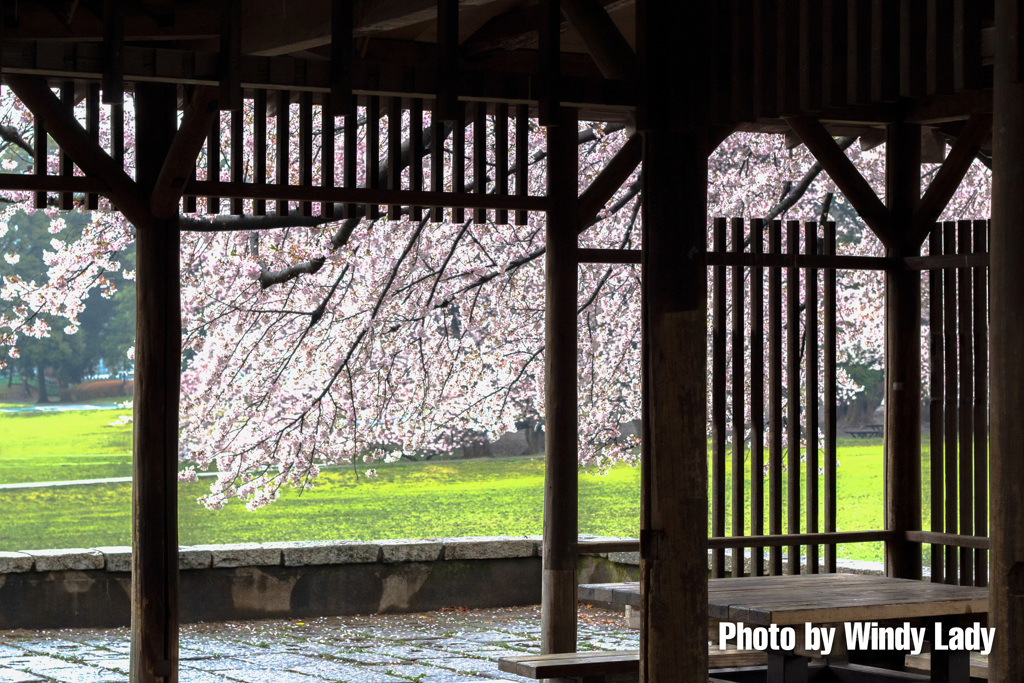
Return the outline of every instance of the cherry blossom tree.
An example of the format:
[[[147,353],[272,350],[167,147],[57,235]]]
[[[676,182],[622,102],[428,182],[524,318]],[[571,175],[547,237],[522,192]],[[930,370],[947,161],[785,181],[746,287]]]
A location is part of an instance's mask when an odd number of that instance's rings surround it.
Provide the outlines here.
[[[543,414],[544,216],[532,213],[526,226],[503,225],[454,220],[450,210],[442,222],[356,218],[340,220],[298,216],[254,216],[247,202],[245,216],[194,214],[182,216],[182,317],[185,366],[182,379],[182,479],[194,479],[197,470],[215,469],[220,473],[204,502],[215,509],[237,496],[253,509],[276,499],[282,486],[309,487],[321,465],[450,450],[469,434],[496,437],[525,418],[539,420]],[[634,458],[635,440],[620,433],[620,424],[639,417],[639,266],[581,265],[579,281],[580,464],[601,465]],[[818,219],[826,202],[842,224],[841,253],[879,254],[880,246],[855,218],[805,148],[787,149],[782,136],[738,133],[729,137],[712,155],[709,166],[709,214]],[[16,356],[20,338],[45,336],[50,329],[39,312],[63,317],[73,327],[90,290],[113,288],[111,274],[125,270],[120,257],[133,241],[133,228],[103,205],[79,233],[69,234],[60,212],[48,208],[53,236],[45,283],[6,275],[0,290],[0,356]],[[882,281],[865,273],[843,272],[840,286],[841,362],[880,364]],[[580,247],[637,248],[641,242],[639,179],[634,173],[581,236]],[[0,158],[9,172],[31,170],[32,119],[5,89],[1,97]],[[583,190],[627,139],[620,125],[582,123],[579,133],[580,186]],[[946,215],[987,216],[988,171],[977,164]],[[545,173],[544,129],[533,125],[528,157],[510,163],[528,165],[530,193],[543,194]],[[842,141],[853,161],[881,193],[885,150],[861,151],[853,139]],[[0,238],[29,197],[9,192],[0,211]],[[452,154],[452,138],[471,130],[450,133],[441,147],[426,135],[428,153]],[[858,389],[845,374],[840,381],[846,397]],[[247,134],[252,131],[252,108],[245,110]],[[366,175],[362,149],[360,178]]]

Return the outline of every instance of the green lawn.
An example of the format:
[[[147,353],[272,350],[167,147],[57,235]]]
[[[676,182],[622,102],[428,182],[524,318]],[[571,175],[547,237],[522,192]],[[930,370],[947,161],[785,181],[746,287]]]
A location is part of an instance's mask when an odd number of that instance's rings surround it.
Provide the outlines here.
[[[325,468],[312,491],[285,490],[279,502],[252,513],[236,502],[217,512],[209,511],[195,502],[209,487],[203,482],[179,485],[179,529],[182,544],[255,541],[404,538],[409,537],[540,534],[543,505],[543,462],[535,458],[377,464],[378,478],[371,479],[348,468]],[[107,426],[118,416],[117,410],[67,413],[0,414],[0,483],[130,476],[130,427]],[[112,483],[52,488],[0,490],[0,550],[53,547],[127,545],[130,541],[130,483]],[[619,465],[604,475],[580,472],[579,528],[582,533],[637,536],[639,525],[639,469]],[[882,475],[880,443],[856,440],[841,444],[838,474],[838,530],[879,529],[882,525]],[[841,546],[840,557],[881,560],[881,543]],[[745,494],[749,502],[750,474],[744,472]],[[731,532],[731,519],[726,518],[726,532]],[[727,512],[731,485],[727,480]]]

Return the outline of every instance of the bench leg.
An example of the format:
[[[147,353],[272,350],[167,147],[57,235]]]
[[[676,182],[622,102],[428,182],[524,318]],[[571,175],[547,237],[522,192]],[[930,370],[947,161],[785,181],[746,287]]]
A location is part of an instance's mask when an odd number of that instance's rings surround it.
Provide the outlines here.
[[[767,656],[767,683],[808,683],[808,658],[781,651],[768,651]]]

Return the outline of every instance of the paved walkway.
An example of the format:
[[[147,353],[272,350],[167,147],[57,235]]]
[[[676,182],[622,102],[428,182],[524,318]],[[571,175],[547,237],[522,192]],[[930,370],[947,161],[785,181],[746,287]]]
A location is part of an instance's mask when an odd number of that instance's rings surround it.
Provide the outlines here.
[[[446,610],[424,614],[320,618],[309,620],[236,622],[182,626],[180,683],[314,683],[344,681],[354,683],[452,683],[499,678],[518,681],[528,680],[497,671],[498,657],[539,651],[540,614],[536,607],[483,610]],[[128,629],[35,630],[0,631],[0,683],[33,683],[43,681],[66,683],[119,683],[128,681]],[[621,614],[580,606],[579,650],[637,649],[639,633],[627,629]]]

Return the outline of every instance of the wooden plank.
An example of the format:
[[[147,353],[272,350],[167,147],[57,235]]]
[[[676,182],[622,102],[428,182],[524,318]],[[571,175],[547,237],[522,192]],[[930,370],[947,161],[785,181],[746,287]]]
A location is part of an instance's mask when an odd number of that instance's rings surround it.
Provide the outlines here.
[[[509,132],[508,104],[499,102],[495,107],[494,121],[495,137],[495,193],[501,196],[505,196],[509,194],[508,182]],[[508,210],[498,210],[495,214],[495,223],[502,225],[509,223]]]
[[[258,185],[266,184],[267,180],[267,91],[260,89],[255,91],[254,102],[253,162],[254,172],[254,183]],[[258,216],[266,215],[266,201],[261,199],[256,199],[253,203],[253,213]]]
[[[818,436],[819,418],[818,289],[818,269],[806,269],[804,273],[804,300],[805,322],[804,330],[806,365],[806,393],[805,416],[806,431],[805,466],[805,484],[806,532],[813,533],[819,531],[819,464],[820,458]],[[816,254],[818,243],[817,233],[818,227],[816,222],[805,222],[805,253]],[[819,574],[819,549],[817,544],[808,544],[806,555],[806,563],[809,573]]]
[[[366,156],[365,167],[365,186],[370,189],[377,189],[381,188],[380,167],[380,157],[381,153],[380,146],[380,97],[372,96],[367,99],[365,123],[366,129],[365,138],[365,152]],[[368,220],[377,220],[380,216],[379,204],[370,204],[365,207],[365,215]]]
[[[431,111],[431,174],[430,183],[431,191],[436,193],[444,191],[445,184],[444,180],[445,174],[444,154],[445,126],[443,121],[438,115],[436,111]],[[430,216],[431,222],[439,222],[443,220],[443,210],[440,205],[431,206]]]
[[[945,533],[933,531],[908,531],[906,534],[907,538],[916,542],[929,543],[986,550],[991,547],[990,541],[987,537],[979,536],[968,536],[952,533]]]
[[[290,159],[290,95],[288,90],[281,90],[277,92],[276,105],[276,132],[275,181],[277,185],[286,186],[290,185],[290,172],[291,168]],[[284,200],[278,200],[276,204],[276,212],[279,217],[288,215],[288,202]]]
[[[753,536],[764,535],[764,482],[765,478],[764,465],[765,448],[764,437],[765,424],[764,417],[764,270],[755,266],[750,273],[750,377],[750,434],[751,521],[750,532]],[[756,256],[764,252],[764,223],[762,219],[753,219],[750,223],[751,252]],[[757,576],[765,574],[764,557],[764,547],[753,547],[751,558],[751,574]]]
[[[712,425],[711,484],[711,537],[725,536],[726,472],[726,350],[727,346],[726,313],[727,309],[726,268],[716,265],[713,269],[712,311],[711,421]],[[725,252],[727,220],[716,216],[713,225],[713,249],[717,252]],[[725,576],[725,558],[724,549],[718,549],[712,554],[711,577],[718,578]]]
[[[358,137],[358,125],[356,112],[345,113],[343,120],[343,159],[342,179],[343,187],[347,190],[354,190],[358,184],[357,172],[358,166],[358,152],[359,148]],[[357,217],[357,207],[353,204],[345,204],[342,208],[343,217],[347,219]]]
[[[974,90],[982,87],[981,32],[983,21],[984,3],[968,0],[953,0],[953,74],[955,91]]]
[[[943,532],[945,528],[944,509],[943,444],[944,398],[944,385],[943,360],[944,356],[943,333],[942,270],[933,270],[928,273],[929,289],[929,456],[930,478],[930,527],[933,532]],[[931,543],[931,581],[943,582],[945,569],[942,545]],[[942,237],[941,224],[934,224],[929,237],[929,255],[937,255],[941,253]]]
[[[974,267],[972,271],[974,352],[973,443],[974,477],[974,536],[986,536],[988,532],[989,497],[988,492],[988,456],[989,452],[988,413],[988,327],[987,294],[988,276],[987,268]],[[987,586],[989,559],[986,552],[975,551],[974,586]],[[972,226],[973,234],[973,249],[975,253],[986,253],[987,247],[988,221],[974,221]]]
[[[73,82],[64,82],[61,87],[60,92],[61,103],[68,109],[70,114],[74,117],[75,95],[75,86]],[[66,179],[73,176],[74,166],[68,154],[63,149],[59,150],[58,165],[58,171],[61,177]],[[74,208],[74,198],[72,193],[66,191],[59,194],[59,206],[61,210],[70,210]]]
[[[580,196],[580,224],[583,229],[592,224],[601,210],[636,169],[641,160],[642,146],[639,136],[635,135],[629,137],[624,144],[608,162],[605,167],[591,182]]]
[[[419,98],[412,98],[409,111],[410,125],[410,135],[409,144],[411,153],[409,163],[410,189],[415,192],[421,192],[424,188],[423,165],[423,158],[425,154],[423,135],[424,127],[423,100]],[[423,206],[416,205],[411,208],[411,220],[418,222],[423,219]]]
[[[244,182],[245,178],[244,153],[245,134],[244,113],[241,106],[237,109],[233,110],[230,116],[230,178],[232,183]],[[230,201],[230,214],[235,215],[241,215],[245,209],[242,199],[235,198]]]
[[[893,102],[899,97],[900,83],[900,4],[891,0],[872,0],[871,13],[871,98],[873,102]]]
[[[847,59],[847,13],[846,0],[823,0],[822,5],[822,105],[826,107],[844,107],[847,102],[847,80],[848,76]]]
[[[920,97],[925,94],[927,83],[927,66],[928,12],[927,5],[929,0],[900,0],[899,11],[899,94],[903,97]]]
[[[474,104],[473,122],[473,189],[478,194],[487,194],[487,154],[488,150],[487,137],[487,117],[486,106],[482,103]],[[487,210],[479,208],[473,211],[473,221],[478,224],[487,222]]]
[[[454,113],[455,121],[453,129],[452,158],[451,172],[453,193],[465,193],[465,140],[466,132],[465,107],[461,102]],[[456,223],[462,223],[466,220],[464,209],[460,207],[454,207],[452,213],[452,221]]]
[[[801,459],[800,382],[800,274],[796,267],[787,268],[786,281],[786,328],[787,370],[786,387],[787,399],[786,416],[787,453],[786,457],[787,475],[787,530],[789,534],[800,533],[801,526],[800,463]],[[786,221],[788,253],[793,254],[799,252],[799,221]],[[788,570],[790,574],[800,574],[800,545],[791,545],[788,549]]]
[[[437,95],[435,102],[434,115],[443,120],[454,121],[460,107],[457,97],[459,42],[459,0],[438,0],[436,21],[437,29]]]
[[[86,86],[86,129],[93,143],[99,146],[100,120],[100,87],[98,83],[91,83]],[[87,193],[85,199],[85,204],[86,210],[93,211],[98,210],[98,195],[94,193]]]
[[[207,181],[220,181],[220,163],[221,133],[220,118],[219,114],[211,118],[206,143],[206,175]],[[220,210],[220,198],[214,195],[206,197],[206,214],[218,214]]]
[[[313,186],[313,110],[312,93],[302,91],[299,95],[299,156],[298,160],[299,170],[299,183],[304,186]],[[300,202],[300,216],[312,216],[312,202]]]
[[[582,40],[587,51],[605,78],[615,80],[632,81],[636,79],[636,58],[633,50],[605,9],[597,0],[560,0],[560,10]]]
[[[949,95],[953,93],[953,51],[949,48],[953,43],[953,0],[927,0],[926,22],[927,26],[926,47],[926,95]]]
[[[122,105],[124,98],[124,40],[126,0],[103,0],[102,10],[103,20],[102,63],[102,100],[104,104],[115,105]]]
[[[515,194],[520,197],[529,194],[528,181],[529,133],[529,113],[526,105],[517,105],[515,114],[516,126],[515,155],[516,160],[515,177]],[[514,219],[516,225],[526,225],[528,221],[528,214],[524,211],[516,211]]]
[[[959,534],[974,535],[973,437],[973,410],[974,388],[972,310],[971,273],[966,269],[958,269],[957,274],[957,301],[959,368],[958,432]],[[973,585],[973,553],[971,549],[960,548],[960,585]],[[957,253],[968,253],[971,249],[971,221],[958,221],[957,226]]]
[[[221,30],[219,51],[220,55],[220,70],[219,103],[221,110],[237,111],[241,109],[243,101],[243,93],[241,85],[241,58],[242,4],[241,0],[226,0],[222,6]]]
[[[387,121],[387,187],[391,190],[400,190],[402,186],[402,165],[400,161],[401,157],[403,124],[402,103],[400,97],[391,97],[386,100]],[[387,211],[387,220],[396,221],[401,220],[402,208],[401,204],[389,204]]]
[[[353,29],[354,20],[353,18],[354,4],[352,0],[331,0],[331,33],[330,92],[328,100],[328,108],[332,117],[355,115],[356,101],[352,91],[353,78],[352,67],[355,55]]]
[[[329,188],[336,188],[337,180],[336,176],[337,168],[336,160],[337,118],[333,112],[331,101],[332,95],[324,95],[320,109],[321,119],[321,143],[320,156],[321,174],[320,185]],[[336,214],[335,207],[332,202],[321,202],[320,207],[321,215],[327,218],[335,218]]]
[[[559,124],[548,129],[547,185],[550,202],[546,223],[545,282],[545,483],[542,591],[541,649],[544,654],[575,651],[576,646],[576,542],[578,538],[578,499],[577,305],[578,265],[576,259],[577,236],[576,213],[578,175],[577,114],[574,109],[559,109]],[[462,135],[464,128],[456,127],[456,136]]]
[[[823,36],[822,27],[823,18],[821,0],[801,0],[799,11],[799,97],[801,112],[820,111],[822,104],[823,58],[824,47],[822,43]]]
[[[744,473],[746,457],[745,440],[745,414],[744,397],[746,381],[744,349],[745,303],[745,287],[744,268],[735,265],[731,270],[731,300],[732,304],[730,337],[731,347],[731,420],[732,424],[731,495],[732,535],[743,536],[745,532],[745,480]],[[738,253],[744,251],[744,223],[742,218],[731,218],[731,250]],[[732,551],[732,576],[739,577],[744,576],[744,553],[742,547],[734,547]]]
[[[944,439],[945,507],[945,530],[952,532],[958,529],[957,504],[958,497],[957,478],[957,407],[958,389],[956,319],[956,272],[952,270],[943,271],[943,324],[945,381]],[[958,567],[956,549],[947,546],[945,560],[945,583],[958,583]],[[943,254],[955,254],[955,222],[948,221],[943,223]]]
[[[990,561],[992,603],[988,623],[999,634],[990,657],[990,681],[1024,681],[1024,592],[1024,538],[1021,533],[1024,523],[1024,460],[1019,455],[1024,438],[1024,396],[1021,391],[1021,341],[1024,337],[1024,318],[1020,314],[1020,304],[1024,299],[1024,280],[1021,276],[1021,259],[1024,254],[1024,236],[1019,229],[1024,222],[1024,194],[1015,178],[1021,171],[1024,154],[1024,81],[1020,80],[1022,61],[1020,39],[1024,16],[1020,3],[1013,0],[995,0],[996,55],[994,91],[993,147],[1001,152],[993,158],[992,217],[989,250],[991,257],[989,290],[990,430],[990,535],[992,542]]]
[[[216,127],[219,135],[219,112],[215,104],[216,90],[210,86],[195,89],[182,116],[182,120],[164,160],[159,177],[149,196],[149,210],[155,216],[163,218],[176,214],[183,191],[195,176],[198,156],[212,129]]]
[[[837,347],[838,343],[837,308],[837,275],[835,269],[825,269],[823,273],[823,333],[824,429],[823,475],[824,479],[824,532],[835,532],[837,528],[837,467],[838,463],[837,440]],[[827,221],[824,225],[824,254],[833,256],[836,251],[836,226],[834,221]],[[825,572],[835,572],[837,568],[836,544],[832,543],[825,546]]]
[[[783,362],[782,273],[780,269],[769,270],[769,417],[770,421],[769,434],[769,534],[776,535],[782,533],[782,472],[783,450]],[[769,254],[781,254],[781,221],[773,220],[769,228]],[[782,574],[782,555],[778,548],[772,547],[770,553],[770,572],[773,576]]]
[[[776,89],[778,112],[780,116],[793,116],[800,113],[800,4],[801,0],[778,0],[777,30],[778,50],[776,78],[777,82]]]
[[[181,355],[181,320],[179,278],[180,235],[177,214],[162,220],[136,222],[136,321],[132,520],[132,612],[130,680],[147,683],[178,679],[178,535],[177,504],[178,429]],[[176,93],[173,84],[136,84],[136,142],[139,186],[147,193],[155,186],[176,128]]]
[[[865,104],[871,101],[871,0],[847,0],[847,99],[850,104]]]
[[[0,190],[7,191],[30,192],[46,192],[69,191],[77,193],[106,193],[110,190],[103,181],[97,177],[75,176],[69,179],[65,179],[59,176],[37,176],[33,174],[0,173]]]
[[[33,130],[33,173],[40,178],[46,177],[48,173],[48,135],[45,122],[42,116],[37,113],[34,117]],[[32,205],[36,209],[47,209],[47,193],[42,191],[35,191]]]
[[[547,127],[558,122],[557,112],[561,98],[561,56],[560,39],[561,13],[559,0],[540,0],[540,7],[538,43],[537,81],[541,91],[538,100],[538,117],[540,125]]]

